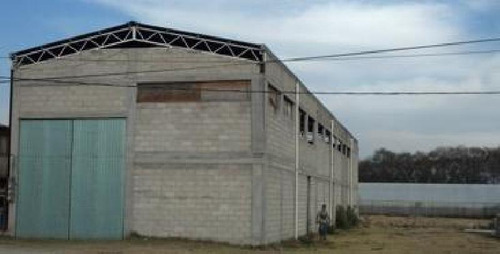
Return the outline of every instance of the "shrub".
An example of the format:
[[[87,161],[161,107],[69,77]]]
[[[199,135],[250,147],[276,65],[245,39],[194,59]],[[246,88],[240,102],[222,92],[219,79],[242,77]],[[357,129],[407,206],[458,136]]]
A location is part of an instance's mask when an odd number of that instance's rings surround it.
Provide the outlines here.
[[[336,229],[335,225],[330,225],[328,228],[328,234],[332,235],[336,233]]]
[[[336,228],[343,229],[348,229],[349,227],[349,222],[348,220],[346,211],[343,206],[337,206],[336,209],[336,218],[335,222]]]
[[[346,215],[349,227],[356,227],[359,223],[360,220],[359,219],[358,215],[357,215],[355,207],[348,206],[347,208]]]

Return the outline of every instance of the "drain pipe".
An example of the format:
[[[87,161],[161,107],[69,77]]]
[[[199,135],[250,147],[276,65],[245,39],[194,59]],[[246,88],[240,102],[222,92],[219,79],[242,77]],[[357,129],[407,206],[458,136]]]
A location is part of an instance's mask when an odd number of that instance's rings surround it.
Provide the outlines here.
[[[352,138],[350,138],[349,143],[350,150],[349,159],[348,164],[349,162],[349,195],[349,204],[351,207],[352,208],[354,204],[354,192],[355,188],[353,178],[353,155],[352,157],[353,143],[354,143]]]
[[[330,153],[331,161],[331,166],[329,191],[330,199],[330,216],[333,216],[333,214],[335,207],[335,197],[336,196],[332,195],[334,190],[333,186],[334,182],[334,153],[333,142],[334,124],[334,120],[331,120],[331,131],[329,139],[330,139],[330,147],[331,155]],[[333,221],[333,217],[332,220],[330,221]]]
[[[297,241],[298,237],[298,184],[299,162],[299,141],[300,131],[299,124],[300,126],[299,98],[299,82],[296,82],[296,88],[295,99],[296,105],[295,110],[296,122],[295,126],[296,131],[295,144],[295,215],[295,224],[294,222],[295,228],[295,238]]]

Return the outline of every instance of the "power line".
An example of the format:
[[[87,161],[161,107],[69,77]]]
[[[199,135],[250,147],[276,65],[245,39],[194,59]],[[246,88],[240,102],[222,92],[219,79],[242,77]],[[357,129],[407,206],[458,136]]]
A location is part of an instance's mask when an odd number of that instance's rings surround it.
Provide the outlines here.
[[[477,54],[481,54],[500,53],[500,49],[495,49],[491,50],[474,51],[452,52],[439,53],[417,54],[396,55],[378,56],[370,56],[362,57],[364,56],[356,57],[335,58],[329,59],[318,59],[316,60],[335,61],[358,60],[373,59],[383,59],[406,58],[411,58],[428,57],[449,56],[472,55]]]
[[[354,60],[377,59],[407,58],[433,57],[444,56],[458,56],[465,55],[488,54],[492,54],[499,53],[500,49],[493,49],[491,50],[461,51],[455,52],[432,53],[424,54],[414,54],[398,55],[376,56],[368,56],[364,57],[360,56],[356,57],[323,58],[319,59],[301,60],[302,61],[316,61],[320,60],[327,61],[350,61]],[[155,63],[165,63],[165,60],[142,60],[120,59],[84,59],[62,58],[58,58],[57,61],[80,62],[122,62]],[[168,63],[186,63],[201,62],[197,59],[186,60],[185,57],[169,57]],[[201,61],[204,63],[225,63],[229,60],[211,60],[209,61]],[[299,61],[291,59],[281,59],[282,62],[299,62]],[[185,59],[183,60],[171,60],[173,59]],[[10,58],[8,57],[0,57],[1,58]],[[266,62],[274,62],[272,61],[263,61]]]
[[[368,95],[377,96],[393,96],[406,95],[411,96],[434,95],[500,95],[500,90],[493,90],[489,91],[392,91],[378,92],[370,91],[366,92],[360,91],[309,91],[299,92],[299,94],[324,95],[347,95],[364,96]],[[51,79],[13,79],[16,81],[31,81],[50,82],[51,84],[41,86],[96,86],[120,88],[132,88],[139,87],[136,85],[120,85],[108,83],[83,82],[77,81],[53,80]],[[200,91],[233,93],[274,93],[273,91],[257,90],[220,89],[200,88],[195,89]],[[189,91],[193,89],[174,86],[170,86],[168,90],[179,91]],[[138,85],[140,86],[147,87],[165,87],[169,85],[149,84]],[[283,94],[296,94],[296,91],[279,91]],[[41,87],[38,84],[25,84],[21,86],[34,86]]]
[[[375,50],[364,51],[345,53],[313,56],[289,58],[280,60],[280,59],[269,60],[260,62],[250,62],[232,63],[217,65],[201,66],[165,69],[143,71],[103,73],[99,74],[77,75],[46,77],[53,79],[68,79],[88,77],[115,76],[120,75],[125,75],[143,73],[154,73],[176,71],[207,69],[230,66],[245,65],[255,65],[264,63],[281,62],[289,62],[306,61],[322,59],[344,58],[346,57],[366,55],[385,53],[400,51],[417,50],[422,49],[437,48],[480,43],[500,41],[500,38],[490,38],[488,39],[462,41],[443,43],[416,46],[392,48]]]
[[[300,61],[316,59],[327,58],[331,58],[342,57],[363,55],[384,53],[400,51],[416,50],[423,49],[435,48],[455,46],[463,45],[468,44],[473,44],[489,42],[495,42],[500,41],[500,38],[491,38],[487,39],[473,40],[442,43],[426,45],[413,46],[403,47],[384,49],[363,51],[350,53],[333,54],[329,55],[323,55],[304,57],[291,58],[290,60],[295,61]]]

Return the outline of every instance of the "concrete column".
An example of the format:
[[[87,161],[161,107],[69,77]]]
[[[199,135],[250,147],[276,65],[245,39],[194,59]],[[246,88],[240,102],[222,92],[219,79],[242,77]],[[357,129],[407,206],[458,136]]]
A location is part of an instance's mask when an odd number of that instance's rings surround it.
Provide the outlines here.
[[[264,244],[265,238],[265,172],[267,165],[265,156],[266,148],[266,104],[267,93],[251,93],[251,127],[252,151],[255,162],[252,167],[252,200],[251,219],[252,223],[251,227],[252,239],[252,245]],[[267,88],[264,76],[260,74],[257,78],[253,78],[251,82],[251,87],[252,91],[265,91]]]
[[[251,104],[252,142],[252,152],[257,156],[261,157],[265,153],[266,139],[266,104],[267,93],[251,93]],[[252,91],[265,91],[266,87],[265,83],[265,79],[263,75],[260,75],[259,78],[254,78],[251,82],[251,87]]]
[[[128,95],[126,103],[127,107],[126,128],[126,145],[125,180],[124,219],[124,237],[128,236],[134,229],[133,213],[134,209],[134,195],[133,191],[134,187],[134,178],[133,178],[135,154],[134,135],[136,117],[136,111],[137,103],[136,105],[137,87],[132,87],[128,89]],[[137,51],[128,51],[127,56],[130,61],[127,62],[127,71],[133,73],[137,70]],[[128,84],[138,86],[137,74],[129,74],[127,78],[131,82]]]
[[[254,164],[252,171],[252,212],[251,210],[252,218],[252,232],[252,244],[257,245],[264,243],[265,238],[264,231],[265,227],[264,226],[264,174],[264,169],[263,165]]]

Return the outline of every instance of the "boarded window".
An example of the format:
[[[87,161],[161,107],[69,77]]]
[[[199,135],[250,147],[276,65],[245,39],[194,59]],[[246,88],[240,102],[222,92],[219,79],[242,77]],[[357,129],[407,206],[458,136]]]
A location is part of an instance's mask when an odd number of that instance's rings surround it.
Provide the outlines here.
[[[186,83],[186,84],[147,85],[139,85],[137,95],[137,102],[176,102],[197,101],[201,101],[201,94],[199,89],[193,84]]]
[[[136,99],[138,103],[151,102],[188,102],[211,101],[242,101],[251,99],[249,89],[250,85],[250,81],[211,81],[209,82],[186,82],[166,83],[144,84],[138,85],[137,97]]]
[[[251,96],[250,89],[250,81],[218,81],[216,82],[202,82],[198,83],[201,89],[201,97],[202,101],[246,101],[250,100]]]

